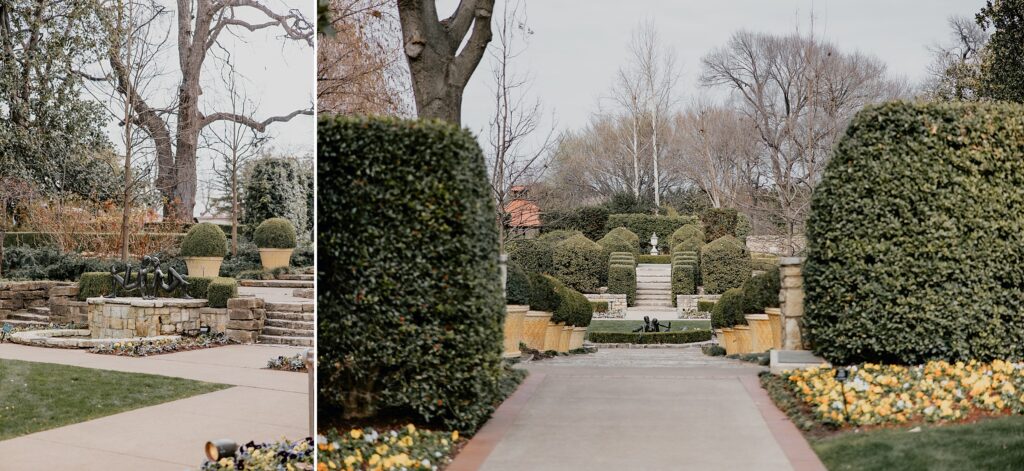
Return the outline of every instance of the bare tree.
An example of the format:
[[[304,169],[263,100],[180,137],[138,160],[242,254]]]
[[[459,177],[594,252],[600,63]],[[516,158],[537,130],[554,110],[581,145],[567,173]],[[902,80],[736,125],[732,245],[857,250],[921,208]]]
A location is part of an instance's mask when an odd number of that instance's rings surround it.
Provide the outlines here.
[[[620,147],[632,162],[633,177],[630,187],[634,195],[639,198],[641,194],[642,181],[641,162],[641,154],[646,146],[646,142],[643,138],[643,133],[645,115],[644,90],[643,78],[633,68],[620,68],[617,73],[616,83],[612,92],[612,99],[621,109],[622,116],[628,125],[615,127]]]
[[[410,87],[408,71],[402,52],[401,35],[395,5],[392,0],[334,0],[329,3],[330,26],[335,33],[328,35],[320,35],[317,47],[317,98],[319,111],[346,114],[412,115],[413,111],[409,101]]]
[[[238,229],[241,212],[240,200],[242,171],[246,164],[259,154],[268,137],[245,124],[235,120],[224,120],[217,126],[211,126],[207,136],[209,147],[219,158],[221,165],[214,161],[213,170],[216,177],[211,189],[226,195],[231,217],[231,254],[237,256],[239,234]],[[240,86],[238,73],[229,61],[222,70],[222,79],[228,98],[228,107],[231,113],[241,116],[253,116],[257,111],[257,106],[245,94],[244,88]]]
[[[675,51],[660,44],[660,38],[653,22],[649,21],[640,25],[635,31],[629,48],[636,72],[639,76],[644,94],[642,101],[650,130],[650,147],[653,170],[653,189],[655,208],[661,207],[661,172],[658,166],[665,148],[663,142],[664,132],[672,129],[668,124],[668,118],[672,113],[676,103],[675,88],[681,72],[676,61]]]
[[[113,54],[107,57],[112,75],[120,94],[131,96],[135,105],[132,120],[143,129],[154,143],[157,163],[156,185],[164,195],[164,216],[179,221],[191,221],[196,201],[197,183],[197,154],[200,136],[204,128],[221,121],[234,121],[245,125],[258,132],[263,132],[273,123],[286,122],[300,115],[313,115],[312,107],[260,120],[228,112],[207,112],[201,109],[202,73],[213,48],[218,46],[222,34],[244,31],[253,32],[270,28],[280,30],[284,39],[313,45],[314,26],[296,9],[281,14],[259,0],[178,0],[176,23],[178,68],[174,72],[178,85],[174,102],[161,106],[154,106],[132,87],[129,70],[120,58]],[[256,23],[241,18],[241,13],[254,13],[266,19],[262,22]],[[105,81],[108,77],[98,77],[86,74],[89,79]]]
[[[730,108],[698,100],[692,107],[675,116],[676,135],[680,153],[678,159],[680,169],[693,184],[706,194],[713,208],[740,207],[743,196],[751,191],[752,182],[756,180],[761,148],[759,141],[754,139],[753,126],[741,113]]]
[[[529,75],[515,71],[515,62],[525,49],[528,38],[532,33],[527,25],[523,2],[515,1],[504,5],[494,29],[497,34],[496,47],[492,49],[493,65],[492,71],[494,106],[494,113],[489,124],[489,136],[487,158],[491,180],[490,184],[497,208],[497,223],[502,233],[502,243],[512,235],[507,231],[509,215],[506,211],[510,193],[513,187],[536,181],[543,170],[543,163],[552,146],[555,137],[553,124],[537,141],[531,142],[543,124],[543,107],[539,99],[530,99],[530,88],[532,81]]]
[[[435,0],[398,0],[397,4],[403,36],[403,48],[408,61],[418,116],[422,118],[438,118],[454,123],[461,123],[461,109],[463,90],[483,57],[488,44],[492,40],[491,20],[495,0],[460,0],[454,14],[440,21]]]
[[[844,53],[831,44],[798,34],[782,36],[741,31],[732,36],[727,45],[704,56],[701,82],[706,86],[727,87],[738,100],[739,108],[753,124],[753,131],[760,138],[767,177],[777,204],[775,215],[781,222],[783,233],[791,243],[801,231],[809,205],[811,193],[820,176],[834,143],[841,135],[853,115],[866,104],[895,98],[906,94],[905,84],[888,77],[884,63],[874,57]]]
[[[928,98],[940,100],[972,100],[978,98],[976,93],[981,68],[982,54],[990,34],[973,19],[963,16],[950,16],[948,20],[950,31],[950,42],[946,44],[937,44],[929,47],[934,59],[928,68],[929,77],[923,85],[923,93]]]

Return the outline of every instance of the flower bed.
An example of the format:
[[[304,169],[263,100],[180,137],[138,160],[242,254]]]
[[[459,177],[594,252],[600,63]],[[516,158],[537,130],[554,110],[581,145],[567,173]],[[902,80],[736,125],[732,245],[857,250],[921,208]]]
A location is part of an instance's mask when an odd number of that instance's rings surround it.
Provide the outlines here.
[[[250,442],[239,447],[236,457],[222,458],[216,462],[204,461],[201,467],[201,471],[232,471],[239,470],[244,471],[299,470],[313,470],[313,444],[312,437],[297,441],[285,441],[270,443],[258,443]]]
[[[848,368],[848,378],[844,385],[835,379],[835,369],[820,367],[786,372],[782,375],[789,387],[811,410],[816,421],[832,426],[855,425],[899,424],[916,421],[952,421],[964,419],[976,412],[994,414],[1007,413],[1024,414],[1024,363],[1013,363],[997,360],[990,363],[972,362],[959,362],[952,364],[942,361],[933,361],[921,366],[905,366],[865,364]]]
[[[458,431],[444,432],[417,429],[413,424],[398,429],[378,431],[372,428],[353,429],[341,435],[335,430],[328,432],[327,436],[317,436],[318,471],[341,470],[395,470],[414,469],[437,470],[449,464],[460,440]]]
[[[233,343],[226,335],[219,333],[211,335],[200,335],[196,337],[182,337],[176,340],[144,340],[112,343],[95,347],[89,350],[90,353],[137,357],[170,353],[223,346]]]
[[[267,368],[270,369],[286,371],[303,372],[307,371],[305,360],[303,354],[296,354],[291,356],[280,356],[270,359],[267,364]]]

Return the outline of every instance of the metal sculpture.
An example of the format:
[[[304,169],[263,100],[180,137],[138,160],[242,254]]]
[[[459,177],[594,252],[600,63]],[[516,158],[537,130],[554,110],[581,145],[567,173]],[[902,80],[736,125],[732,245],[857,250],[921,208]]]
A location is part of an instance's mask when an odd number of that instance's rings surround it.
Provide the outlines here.
[[[177,289],[190,285],[186,277],[180,274],[173,268],[169,268],[166,274],[162,271],[160,259],[154,255],[148,255],[143,258],[133,282],[132,278],[133,267],[129,264],[125,264],[124,277],[119,274],[116,266],[111,267],[112,283],[111,293],[104,297],[112,299],[118,297],[120,290],[129,291],[138,289],[141,297],[148,300],[156,299],[161,289],[167,293],[172,293]],[[183,299],[193,299],[184,291]],[[165,283],[165,278],[171,281]]]
[[[648,316],[644,316],[643,321],[645,323],[631,332],[638,333],[661,332],[669,332],[671,328],[671,323],[665,324],[660,323],[658,319],[652,319]],[[664,328],[664,330],[660,329]]]

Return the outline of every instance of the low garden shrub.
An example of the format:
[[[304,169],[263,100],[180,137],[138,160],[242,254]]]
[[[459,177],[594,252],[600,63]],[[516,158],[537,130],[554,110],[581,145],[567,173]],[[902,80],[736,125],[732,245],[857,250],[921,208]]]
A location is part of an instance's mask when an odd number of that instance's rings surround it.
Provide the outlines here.
[[[317,200],[319,240],[317,258],[321,286],[331,287],[318,291],[319,406],[336,408],[342,419],[373,417],[377,414],[414,419],[472,432],[489,416],[503,396],[502,381],[509,376],[501,360],[504,305],[499,268],[499,234],[494,219],[495,209],[482,153],[471,133],[443,121],[330,115],[318,118],[318,180],[332,183],[320,188]]]
[[[233,343],[226,335],[220,333],[209,335],[201,335],[194,337],[184,337],[174,340],[149,340],[141,339],[136,341],[118,342],[94,347],[88,351],[91,353],[121,356],[140,357],[224,346]]]
[[[637,262],[647,264],[667,264],[671,263],[671,255],[658,255],[642,254],[637,257]]]
[[[230,254],[229,252],[222,263],[219,275],[226,277],[231,277],[239,279],[248,279],[241,273],[252,271],[263,272],[263,267],[260,258],[258,248],[251,242],[247,242],[240,243],[236,254]],[[313,264],[296,263],[295,266],[309,266]],[[293,259],[297,258],[298,250],[293,255]]]
[[[238,297],[237,288],[238,285],[236,280],[232,278],[220,277],[216,277],[210,282],[205,296],[208,301],[208,306],[214,308],[226,308],[228,299]]]
[[[353,469],[359,470],[370,469],[379,469],[383,471],[398,471],[404,469],[442,469],[450,463],[456,450],[460,448],[462,438],[458,431],[444,432],[420,429],[411,424],[406,426],[392,429],[356,428],[340,433],[333,429],[325,436],[317,436],[317,462],[323,465],[322,469],[332,470]],[[378,457],[374,463],[370,463],[374,456]]]
[[[743,213],[738,213],[736,226],[735,235],[740,241],[745,243],[747,237],[751,234],[753,229],[750,217]]]
[[[260,443],[250,442],[240,446],[234,457],[222,459],[216,462],[204,461],[199,471],[252,471],[313,469],[315,447],[311,437],[302,440],[267,443]]]
[[[551,321],[557,323],[565,323],[566,325],[578,327],[585,327],[589,325],[592,318],[593,310],[589,300],[576,290],[572,289],[552,277],[555,287],[555,291],[559,298],[558,306],[554,309]]]
[[[755,254],[751,253],[751,266],[753,271],[764,271],[777,270],[779,266],[779,257],[771,254]]]
[[[590,301],[594,313],[606,313],[609,309],[609,303],[606,301]]]
[[[744,301],[744,297],[743,290],[739,288],[732,288],[723,293],[720,299],[713,307],[711,313],[711,322],[713,328],[718,328],[729,327],[735,325],[746,325],[747,323],[743,313]]]
[[[815,352],[838,365],[864,361],[909,364],[935,360],[958,361],[1024,358],[1024,263],[1024,200],[1024,106],[1004,103],[897,103],[869,107],[857,114],[833,153],[820,184],[816,187],[807,224],[808,247],[803,279],[806,291],[804,326]]]
[[[537,273],[530,273],[528,276],[530,289],[529,294],[529,305],[531,310],[539,311],[552,312],[558,307],[561,300],[559,295],[556,291],[557,281],[549,276]]]
[[[180,257],[225,257],[227,253],[227,238],[223,230],[216,225],[211,223],[200,223],[192,226],[187,233],[182,242],[180,253]]]
[[[512,305],[525,305],[529,304],[530,292],[530,284],[528,276],[525,270],[524,270],[516,264],[509,263],[506,284],[506,303]]]
[[[267,364],[267,369],[270,369],[283,371],[304,372],[308,371],[305,360],[305,355],[301,353],[298,353],[290,356],[285,356],[281,355],[270,359]]]
[[[702,346],[702,353],[709,356],[725,356],[727,352],[725,348],[719,345],[715,344],[711,344]]]
[[[694,329],[692,330],[662,332],[640,333],[602,332],[588,332],[587,336],[589,341],[595,343],[623,343],[646,344],[681,344],[708,341],[711,339],[711,331],[706,329]]]
[[[750,278],[743,284],[742,288],[744,299],[743,312],[748,314],[757,313],[763,313],[766,307],[771,307],[775,308],[779,307],[779,295],[781,287],[780,282],[779,269],[777,268],[754,276]]]
[[[659,238],[659,249],[661,253],[668,253],[670,247],[669,242],[670,237],[677,229],[686,224],[695,223],[698,218],[691,216],[656,216],[648,214],[613,214],[609,216],[606,228],[610,230],[617,227],[624,227],[637,235],[639,239],[641,252],[650,252],[649,244],[652,234],[657,234]]]
[[[552,269],[552,248],[550,244],[538,239],[517,239],[507,243],[506,248],[509,258],[509,263],[518,265],[526,271],[532,273],[551,273]]]
[[[555,231],[545,232],[535,239],[552,247],[572,237],[584,234],[580,231],[576,230],[553,230]]]
[[[297,245],[297,238],[295,227],[289,220],[282,218],[270,218],[259,224],[254,233],[253,240],[257,247],[265,249],[294,249]]]
[[[596,242],[602,247],[606,257],[611,254],[617,252],[637,253],[638,249],[638,240],[634,233],[631,238],[629,231],[623,228],[617,228],[607,234]]]
[[[697,305],[699,312],[712,312],[716,302],[712,301],[698,300]]]
[[[672,249],[672,253],[676,253],[676,247],[683,243],[682,250],[690,250],[697,251],[704,244],[705,238],[705,233],[699,224],[687,224],[682,226],[674,232],[672,234],[669,239],[669,245]]]
[[[635,266],[631,263],[623,264],[614,262],[609,266],[608,277],[608,293],[613,294],[626,294],[628,306],[635,304],[636,298],[637,287]]]
[[[730,208],[710,208],[701,213],[700,219],[704,229],[706,243],[726,236],[730,236],[735,237],[738,220],[738,214],[737,210]]]
[[[729,289],[741,287],[751,276],[752,272],[749,255],[741,242],[732,236],[724,236],[706,245],[701,252],[701,278],[706,294],[720,294]]]
[[[555,246],[552,256],[553,265],[552,274],[567,285],[572,288],[582,292],[595,293],[599,287],[603,286],[607,278],[606,262],[607,258],[602,247],[581,234],[577,234],[564,240]]]
[[[640,241],[639,236],[635,233],[624,227],[617,227],[612,229],[605,234],[605,237],[612,236],[623,240],[632,245],[631,249],[625,251],[634,254],[638,253]]]

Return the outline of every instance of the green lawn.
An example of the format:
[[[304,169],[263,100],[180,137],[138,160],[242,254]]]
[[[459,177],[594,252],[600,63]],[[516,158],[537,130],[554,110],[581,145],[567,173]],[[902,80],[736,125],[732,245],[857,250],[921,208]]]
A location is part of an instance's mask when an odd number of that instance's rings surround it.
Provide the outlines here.
[[[960,470],[1015,470],[1024,468],[1024,417],[1016,416],[987,420],[972,424],[936,426],[922,426],[921,432],[909,432],[905,430],[880,430],[857,433],[846,433],[839,436],[812,441],[812,446],[829,470],[899,470],[904,471],[925,470],[929,471]]]
[[[593,319],[588,329],[588,332],[611,332],[628,333],[644,324],[642,320],[623,320]],[[687,320],[673,319],[664,320],[658,319],[661,324],[671,324],[671,330],[676,331],[688,329],[710,329],[710,321],[704,320]]]
[[[0,360],[0,440],[58,427],[226,388],[227,385],[145,374],[128,373],[63,365],[12,360]]]

